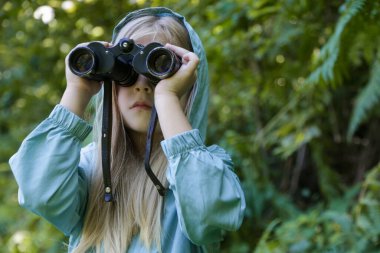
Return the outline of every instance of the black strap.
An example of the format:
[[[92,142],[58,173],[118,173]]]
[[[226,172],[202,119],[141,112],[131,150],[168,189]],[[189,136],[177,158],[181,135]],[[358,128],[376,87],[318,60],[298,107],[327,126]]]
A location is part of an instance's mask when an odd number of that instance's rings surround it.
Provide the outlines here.
[[[152,170],[150,166],[151,148],[152,150],[153,137],[157,122],[157,112],[155,106],[153,105],[152,107],[151,114],[148,131],[147,135],[146,146],[145,156],[144,163],[146,172],[154,184],[158,191],[161,196],[164,196],[166,192],[166,189],[155,175]]]
[[[101,147],[102,159],[102,164],[104,185],[104,189],[105,193],[104,198],[106,202],[111,202],[113,201],[111,181],[110,162],[110,158],[112,131],[112,81],[108,80],[105,80],[103,86],[104,91],[103,102],[103,106],[102,129]]]

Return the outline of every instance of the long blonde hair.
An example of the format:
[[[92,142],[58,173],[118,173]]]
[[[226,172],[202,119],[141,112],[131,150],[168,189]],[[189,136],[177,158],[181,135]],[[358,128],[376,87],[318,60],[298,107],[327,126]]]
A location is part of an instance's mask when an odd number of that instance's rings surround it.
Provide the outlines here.
[[[143,158],[136,149],[124,125],[120,111],[117,104],[117,88],[113,84],[113,91],[112,112],[113,116],[112,125],[111,156],[111,169],[113,192],[115,201],[111,203],[104,202],[104,195],[100,149],[101,130],[100,126],[102,102],[101,94],[98,99],[94,129],[94,135],[98,150],[96,167],[91,176],[87,206],[80,242],[73,252],[77,253],[91,250],[98,253],[102,248],[105,252],[114,253],[126,252],[134,236],[139,235],[141,241],[148,249],[154,245],[161,252],[161,216],[163,205],[163,197],[160,196],[144,170]],[[187,32],[184,26],[171,17],[143,16],[129,22],[120,32],[116,40],[126,37],[137,40],[144,37],[148,37],[157,42],[174,44],[189,49],[191,48]],[[160,181],[167,185],[165,174],[167,165],[167,161],[158,143],[163,139],[162,134],[158,133],[154,136],[155,142],[153,147],[151,161],[152,169]]]

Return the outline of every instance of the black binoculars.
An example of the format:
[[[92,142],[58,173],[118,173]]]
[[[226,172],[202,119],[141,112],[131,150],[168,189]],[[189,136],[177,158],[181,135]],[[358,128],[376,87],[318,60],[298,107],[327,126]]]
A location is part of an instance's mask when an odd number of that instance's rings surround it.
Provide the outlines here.
[[[181,67],[181,61],[177,55],[172,51],[166,48],[161,43],[153,42],[145,46],[136,43],[131,39],[124,38],[118,44],[112,47],[108,48],[99,42],[92,42],[85,46],[75,48],[69,56],[68,62],[70,70],[77,76],[84,77],[88,79],[97,81],[112,80],[123,86],[129,86],[135,83],[140,73],[148,78],[151,83],[156,84],[161,80],[171,76]]]

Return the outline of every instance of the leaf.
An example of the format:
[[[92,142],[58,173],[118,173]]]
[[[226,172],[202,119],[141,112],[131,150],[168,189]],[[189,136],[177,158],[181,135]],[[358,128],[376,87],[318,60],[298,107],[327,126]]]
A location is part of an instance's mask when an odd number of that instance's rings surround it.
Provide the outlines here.
[[[341,54],[345,54],[345,51],[341,52],[343,37],[345,30],[347,30],[347,26],[363,7],[366,1],[367,0],[351,0],[342,5],[343,12],[338,21],[335,27],[335,31],[326,44],[322,47],[318,61],[319,61],[319,65],[308,77],[306,82],[309,84],[318,84],[322,83],[335,85],[340,83],[341,79],[341,71],[338,71],[337,62]],[[347,69],[347,64],[345,66]]]
[[[370,110],[374,108],[380,101],[380,60],[376,59],[372,67],[369,81],[362,91],[360,93],[357,98],[354,109],[349,125],[347,136],[349,140],[351,140],[355,132],[359,126],[366,118]]]

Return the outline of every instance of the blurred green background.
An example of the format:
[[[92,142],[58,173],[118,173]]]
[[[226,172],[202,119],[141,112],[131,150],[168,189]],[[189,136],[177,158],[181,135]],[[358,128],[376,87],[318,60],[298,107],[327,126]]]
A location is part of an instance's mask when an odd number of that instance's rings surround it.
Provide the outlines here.
[[[231,153],[244,188],[248,205],[243,225],[238,232],[227,233],[221,252],[245,253],[288,252],[380,252],[380,117],[380,1],[350,0],[180,0],[176,1],[112,0],[107,1],[95,0],[58,1],[54,0],[1,0],[0,7],[0,189],[0,252],[65,252],[66,237],[45,221],[19,207],[17,201],[17,187],[9,168],[8,159],[17,149],[23,139],[40,121],[44,119],[58,102],[65,87],[64,70],[64,57],[77,43],[94,40],[110,40],[113,26],[129,11],[148,6],[167,6],[186,16],[200,36],[207,51],[211,76],[211,97],[208,143],[218,143]]]

